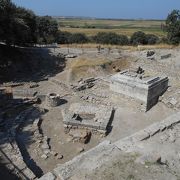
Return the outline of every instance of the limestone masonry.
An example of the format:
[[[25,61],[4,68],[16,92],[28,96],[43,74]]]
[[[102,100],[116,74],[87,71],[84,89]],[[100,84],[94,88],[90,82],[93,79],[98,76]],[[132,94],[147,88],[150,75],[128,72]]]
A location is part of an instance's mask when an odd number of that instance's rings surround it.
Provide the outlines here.
[[[160,96],[165,92],[168,87],[168,77],[143,77],[143,75],[142,74],[135,71],[130,70],[126,70],[124,71],[119,73],[112,76],[111,79],[110,89],[115,92],[123,94],[139,100],[142,101],[145,106],[145,111],[148,111],[151,107],[157,103],[159,96]]]
[[[104,106],[96,106],[91,104],[85,105],[87,104],[84,104],[75,103],[70,106],[69,110],[65,111],[63,111],[63,122],[65,125],[66,126],[70,125],[71,126],[83,127],[93,129],[103,133],[106,133],[108,124],[110,120],[112,113],[112,108],[108,108]]]

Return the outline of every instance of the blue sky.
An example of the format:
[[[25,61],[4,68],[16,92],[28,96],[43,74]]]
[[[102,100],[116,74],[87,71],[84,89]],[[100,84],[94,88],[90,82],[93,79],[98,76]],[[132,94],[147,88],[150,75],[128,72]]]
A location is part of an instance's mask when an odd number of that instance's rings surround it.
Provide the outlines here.
[[[128,18],[137,19],[141,18],[146,19],[166,19],[167,15],[171,10],[176,9],[180,9],[180,0],[11,0],[18,5],[33,10],[36,14],[40,15],[63,16],[84,16],[88,17],[107,18],[121,18],[125,19]]]

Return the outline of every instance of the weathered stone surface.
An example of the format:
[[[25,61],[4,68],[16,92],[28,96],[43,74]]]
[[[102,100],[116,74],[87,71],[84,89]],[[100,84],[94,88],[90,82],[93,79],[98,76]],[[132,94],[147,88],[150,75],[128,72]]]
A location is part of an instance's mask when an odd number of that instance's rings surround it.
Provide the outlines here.
[[[47,159],[49,157],[45,154],[44,154],[40,157],[43,159]]]
[[[161,155],[155,152],[153,153],[151,153],[143,155],[137,158],[135,162],[138,163],[144,164],[147,163],[160,163],[161,161]]]
[[[171,98],[169,102],[171,104],[174,106],[179,102],[174,98]]]
[[[23,170],[23,172],[26,176],[27,177],[29,178],[27,179],[35,179],[36,177],[33,173],[29,168],[27,168]]]
[[[59,154],[55,157],[58,159],[63,159],[63,155]]]
[[[149,51],[147,51],[147,57],[150,57],[154,55],[155,53],[155,51],[151,50]]]
[[[54,172],[57,177],[63,180],[69,179],[71,177],[81,169],[82,170],[89,167],[90,169],[98,166],[97,155],[98,154],[103,154],[102,152],[106,150],[112,151],[112,149],[116,147],[112,146],[111,146],[109,141],[105,141],[103,142],[94,148],[88,151],[77,156],[70,161],[62,165],[58,165],[58,167],[54,169]],[[91,162],[91,167],[89,166],[85,166],[85,162]],[[102,161],[98,163],[100,163],[104,160],[102,158]],[[84,163],[81,163],[82,162]]]
[[[29,87],[31,88],[35,88],[39,86],[37,83],[31,83]]]
[[[49,145],[47,143],[43,143],[41,146],[42,149],[49,149]]]
[[[153,105],[157,103],[158,99],[158,97],[164,93],[168,87],[168,78],[166,77],[161,78],[159,77],[143,77],[143,73],[142,75],[137,73],[138,72],[127,70],[124,71],[116,74],[111,77],[111,81],[110,88],[112,91],[132,97],[141,101],[145,104],[145,111],[149,110]]]
[[[69,58],[76,58],[78,56],[74,54],[69,54],[64,57]]]
[[[82,153],[84,150],[83,146],[82,148],[81,146],[78,150],[79,153]]]
[[[76,91],[80,91],[90,88],[92,88],[95,84],[96,79],[94,78],[88,78],[83,80],[82,78],[79,82],[79,84],[73,85],[72,84],[72,89]]]
[[[180,123],[180,112],[176,113],[171,116],[160,122],[155,123],[152,125],[132,135],[125,138],[119,140],[112,144],[108,141],[105,141],[100,144],[94,148],[88,151],[77,156],[70,161],[58,166],[58,167],[53,170],[53,173],[55,173],[57,177],[63,180],[69,179],[70,178],[82,171],[86,170],[90,171],[95,169],[99,167],[104,163],[108,161],[111,157],[112,152],[116,152],[119,153],[119,150],[129,152],[131,152],[131,149],[143,140],[150,138],[151,138],[150,134],[155,135],[160,132],[161,128],[174,126],[175,124]],[[147,155],[145,155],[140,157],[140,158],[135,162],[144,164],[147,162],[156,163],[154,162],[162,163],[162,159],[160,154],[156,153],[151,153]]]
[[[19,98],[20,97],[29,98],[33,98],[37,95],[37,91],[24,89],[13,89],[13,98],[17,98],[15,97]]]
[[[168,54],[161,56],[161,59],[166,59],[171,57],[171,54]]]
[[[68,126],[68,125],[75,126],[83,127],[91,129],[107,131],[107,127],[111,117],[113,110],[112,108],[107,107],[100,105],[102,106],[96,106],[92,104],[85,104],[73,103],[68,110],[64,111],[62,111],[63,119],[63,123]]]
[[[83,143],[88,143],[91,137],[91,131],[89,131],[81,129],[76,129],[78,130],[70,130],[69,135],[72,136],[72,140],[75,141]]]
[[[48,93],[50,94],[47,94],[46,99],[46,105],[50,107],[55,107],[59,105],[60,105],[60,100],[61,102],[60,95],[58,94],[52,93]]]
[[[41,180],[55,180],[56,178],[56,176],[50,172],[47,173],[40,178],[38,179]]]

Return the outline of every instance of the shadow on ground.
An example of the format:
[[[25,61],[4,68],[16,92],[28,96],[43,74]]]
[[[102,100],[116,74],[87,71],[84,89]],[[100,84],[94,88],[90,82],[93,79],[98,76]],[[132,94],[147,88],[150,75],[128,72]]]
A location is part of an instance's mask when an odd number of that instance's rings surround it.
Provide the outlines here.
[[[1,158],[0,161],[0,176],[2,180],[18,180],[19,178],[8,169],[5,165],[5,164]]]
[[[4,174],[2,179],[18,179],[14,173],[10,173],[8,174],[9,171],[6,165],[13,166],[15,171],[18,171],[20,175],[24,176],[21,170],[18,169],[11,159],[10,152],[6,150],[6,152],[3,148],[3,146],[12,145],[14,140],[16,142],[20,151],[24,161],[27,166],[37,177],[41,177],[43,175],[43,171],[42,170],[31,156],[31,155],[28,149],[29,145],[35,142],[34,135],[34,131],[39,131],[42,135],[43,137],[43,131],[42,133],[39,129],[39,125],[37,125],[34,130],[34,128],[30,128],[33,124],[34,120],[35,120],[42,117],[40,116],[46,112],[47,111],[44,111],[35,106],[33,106],[34,103],[30,101],[31,102],[24,102],[20,99],[13,99],[8,102],[9,103],[4,103],[3,108],[1,105],[0,108],[0,172],[3,172],[3,168],[4,170]],[[11,133],[11,129],[13,129],[16,128],[16,132],[15,136]],[[14,148],[13,145],[12,148]]]
[[[51,77],[62,71],[65,67],[66,66],[66,62],[65,58],[56,56],[47,48],[26,48],[12,47],[8,47],[4,45],[0,45],[0,83],[7,82],[27,82],[31,81],[38,82],[42,80],[44,80],[48,77]]]

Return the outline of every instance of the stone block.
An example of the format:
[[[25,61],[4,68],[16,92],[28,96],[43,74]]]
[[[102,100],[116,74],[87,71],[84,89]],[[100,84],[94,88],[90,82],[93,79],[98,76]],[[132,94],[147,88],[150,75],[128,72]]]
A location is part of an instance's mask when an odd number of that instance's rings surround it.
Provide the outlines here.
[[[165,92],[168,87],[168,77],[143,77],[143,73],[142,75],[130,70],[125,70],[125,71],[118,73],[112,76],[111,79],[110,89],[115,92],[118,93],[123,94],[130,97],[134,98],[141,101],[145,104],[145,111],[149,110],[151,107],[155,105],[158,101],[159,96],[160,96]]]
[[[50,172],[47,173],[40,178],[38,179],[41,180],[55,180],[56,178],[56,176]]]
[[[75,103],[70,106],[70,108],[65,111],[63,109],[62,113],[63,117],[63,122],[65,125],[69,125],[87,128],[91,129],[107,131],[108,124],[109,122],[113,111],[112,108],[108,108],[105,106],[98,106],[91,104],[83,104]]]

